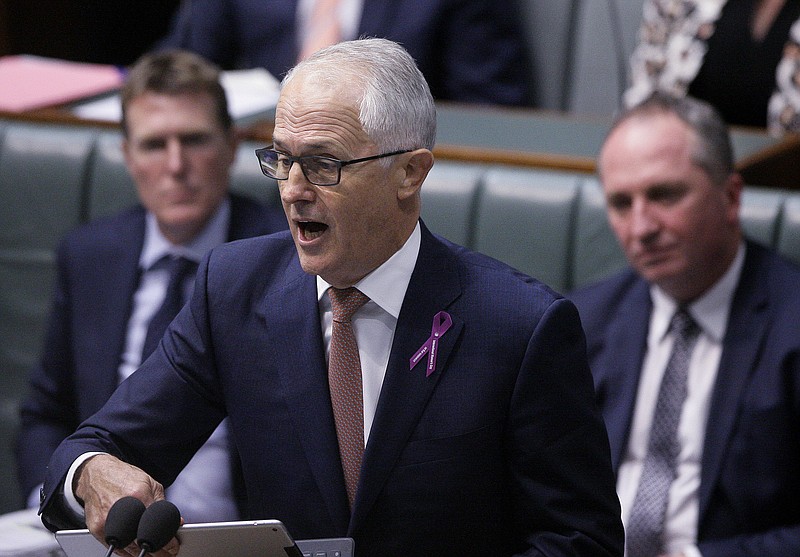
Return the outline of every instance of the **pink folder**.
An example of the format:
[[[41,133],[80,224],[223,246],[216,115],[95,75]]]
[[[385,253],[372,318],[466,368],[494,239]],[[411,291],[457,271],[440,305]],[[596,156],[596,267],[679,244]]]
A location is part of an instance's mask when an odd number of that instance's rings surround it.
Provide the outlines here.
[[[0,111],[18,112],[61,104],[111,91],[121,87],[123,80],[122,71],[111,65],[81,63],[27,55],[0,56]]]

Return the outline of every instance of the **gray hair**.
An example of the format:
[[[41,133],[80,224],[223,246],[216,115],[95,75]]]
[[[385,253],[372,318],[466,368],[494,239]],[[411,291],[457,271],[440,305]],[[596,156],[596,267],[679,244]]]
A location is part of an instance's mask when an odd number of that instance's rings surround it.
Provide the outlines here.
[[[689,96],[677,98],[660,93],[655,93],[640,104],[626,110],[617,117],[608,135],[623,123],[631,119],[662,114],[672,114],[686,124],[694,133],[698,141],[697,147],[692,154],[692,162],[705,171],[715,184],[722,184],[735,170],[734,157],[728,127],[719,113],[713,106],[706,102]]]
[[[359,108],[359,119],[364,130],[379,148],[386,151],[423,148],[433,149],[436,133],[436,114],[434,102],[428,84],[413,59],[403,47],[390,40],[375,38],[363,38],[357,40],[342,42],[319,51],[290,70],[282,80],[282,88],[299,72],[310,75],[322,85],[338,85],[345,81],[360,89]]]

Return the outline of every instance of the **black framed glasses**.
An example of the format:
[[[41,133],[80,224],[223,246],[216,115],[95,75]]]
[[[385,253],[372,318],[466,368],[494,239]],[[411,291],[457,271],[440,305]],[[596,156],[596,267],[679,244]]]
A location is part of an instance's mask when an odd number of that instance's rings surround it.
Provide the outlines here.
[[[256,149],[255,153],[258,159],[262,173],[267,177],[277,180],[287,180],[293,163],[298,163],[306,179],[312,184],[319,186],[334,186],[340,182],[342,167],[350,165],[410,152],[412,149],[399,150],[367,157],[344,161],[329,157],[317,155],[301,156],[297,157],[275,151],[272,145],[264,148]]]

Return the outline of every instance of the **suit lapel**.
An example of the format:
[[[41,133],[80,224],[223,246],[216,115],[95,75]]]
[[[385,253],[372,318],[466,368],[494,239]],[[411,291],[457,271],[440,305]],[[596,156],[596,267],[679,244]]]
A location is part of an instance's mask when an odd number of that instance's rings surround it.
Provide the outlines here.
[[[275,359],[272,366],[279,374],[291,418],[297,430],[309,464],[322,496],[324,505],[337,532],[346,532],[350,514],[340,461],[327,380],[326,362],[320,324],[315,277],[304,273],[295,256],[286,271],[287,281],[267,294],[259,311],[265,319],[267,335],[265,342],[279,348],[274,351]],[[280,327],[271,326],[280,322]]]
[[[738,288],[735,293],[724,339],[720,362],[707,420],[701,470],[701,482],[699,492],[700,512],[699,516],[701,521],[707,509],[711,494],[719,475],[738,414],[745,387],[755,366],[756,360],[768,329],[768,299],[766,289],[762,286],[768,283],[767,274],[758,272],[765,267],[760,260],[762,256],[752,245],[748,245],[746,258]]]
[[[92,390],[97,399],[97,408],[103,405],[117,387],[119,380],[118,370],[125,345],[125,341],[134,295],[140,278],[139,261],[144,235],[144,211],[139,209],[121,221],[117,234],[120,241],[115,241],[115,251],[113,256],[102,262],[102,276],[97,284],[97,298],[102,301],[103,311],[93,311],[92,319],[100,321],[92,327],[106,332],[105,341],[97,346],[97,358],[96,389]]]
[[[450,355],[463,328],[463,323],[457,314],[451,313],[452,324],[439,343],[435,370],[428,377],[426,373],[427,355],[413,369],[409,369],[410,359],[430,336],[434,316],[441,311],[446,311],[461,292],[457,263],[451,252],[431,235],[423,225],[420,252],[399,316],[387,369],[368,443],[365,451],[361,477],[350,530],[351,534],[363,520],[378,496],[421,416],[436,385],[443,374],[456,371],[447,369]]]
[[[646,284],[638,280],[631,295],[620,308],[612,323],[608,326],[607,345],[603,351],[603,359],[607,359],[609,363],[599,363],[596,368],[609,370],[609,376],[602,378],[600,388],[603,396],[602,407],[610,442],[613,470],[617,471],[624,455],[628,442],[646,344],[651,310],[651,303]]]

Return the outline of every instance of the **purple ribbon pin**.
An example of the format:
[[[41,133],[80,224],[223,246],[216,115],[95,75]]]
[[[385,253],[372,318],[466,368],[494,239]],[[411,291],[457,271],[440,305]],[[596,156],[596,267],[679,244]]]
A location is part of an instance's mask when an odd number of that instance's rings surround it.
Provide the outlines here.
[[[410,369],[413,369],[424,356],[428,353],[428,361],[426,373],[426,377],[430,376],[435,370],[438,345],[439,339],[452,326],[452,320],[449,314],[444,311],[440,311],[434,316],[433,321],[431,335],[412,357],[410,360]]]

